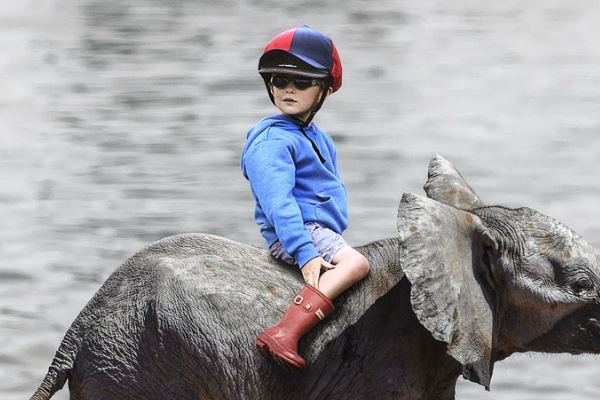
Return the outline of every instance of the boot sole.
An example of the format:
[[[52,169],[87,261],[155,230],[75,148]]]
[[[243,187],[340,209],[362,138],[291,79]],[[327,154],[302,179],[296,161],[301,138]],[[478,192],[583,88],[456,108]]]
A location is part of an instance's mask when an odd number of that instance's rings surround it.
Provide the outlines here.
[[[256,341],[256,345],[259,351],[265,356],[272,359],[281,367],[289,371],[293,371],[302,370],[305,368],[305,363],[300,363],[295,360],[289,358],[282,354],[285,350],[275,343],[264,339],[259,336]],[[273,351],[275,350],[279,350],[279,352]]]

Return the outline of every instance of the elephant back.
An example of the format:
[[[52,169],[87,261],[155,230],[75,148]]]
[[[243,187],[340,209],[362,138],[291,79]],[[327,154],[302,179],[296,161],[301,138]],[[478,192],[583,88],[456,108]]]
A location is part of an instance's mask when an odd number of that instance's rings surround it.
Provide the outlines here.
[[[238,298],[240,302],[249,302],[259,300],[268,303],[286,305],[301,288],[303,284],[301,274],[291,266],[274,259],[267,250],[218,236],[201,233],[191,233],[167,237],[150,245],[140,252],[145,259],[151,258],[168,278],[181,286],[192,296],[210,296],[216,301],[218,296],[223,299]]]

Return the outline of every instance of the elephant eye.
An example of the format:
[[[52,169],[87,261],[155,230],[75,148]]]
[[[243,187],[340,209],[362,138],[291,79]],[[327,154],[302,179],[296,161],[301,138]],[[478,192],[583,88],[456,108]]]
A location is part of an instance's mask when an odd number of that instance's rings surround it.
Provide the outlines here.
[[[578,295],[591,290],[593,287],[592,283],[588,280],[586,279],[579,279],[571,284],[571,288],[574,293]]]

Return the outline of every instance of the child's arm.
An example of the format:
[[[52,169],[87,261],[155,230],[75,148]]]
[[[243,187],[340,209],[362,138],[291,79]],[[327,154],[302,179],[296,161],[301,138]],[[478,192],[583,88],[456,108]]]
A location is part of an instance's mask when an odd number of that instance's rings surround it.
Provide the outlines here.
[[[293,190],[295,186],[295,166],[292,154],[293,148],[287,141],[280,139],[269,139],[258,143],[246,152],[244,159],[245,171],[254,193],[269,223],[275,228],[277,236],[284,248],[296,261],[301,268],[309,261],[320,256],[313,244],[311,235],[305,228],[300,208],[293,194]]]

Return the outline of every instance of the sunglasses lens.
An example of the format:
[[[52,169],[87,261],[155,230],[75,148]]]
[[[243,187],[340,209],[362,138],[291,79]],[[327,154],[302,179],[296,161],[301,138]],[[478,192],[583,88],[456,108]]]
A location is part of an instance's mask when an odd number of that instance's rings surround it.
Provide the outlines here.
[[[277,89],[284,89],[288,86],[290,82],[299,90],[305,90],[312,86],[319,84],[319,80],[307,78],[286,76],[284,75],[275,75],[271,77],[271,82]]]
[[[279,89],[285,89],[288,85],[291,79],[289,77],[276,75],[274,76],[273,76],[271,81],[273,85]]]
[[[296,78],[298,79],[294,80],[294,85],[297,89],[301,90],[305,90],[314,85],[312,83],[316,81],[312,79],[300,78]]]

